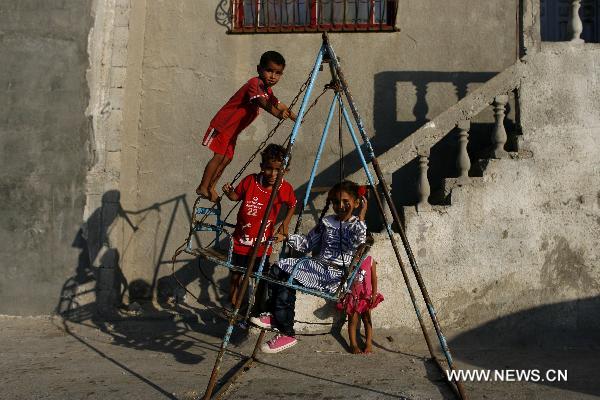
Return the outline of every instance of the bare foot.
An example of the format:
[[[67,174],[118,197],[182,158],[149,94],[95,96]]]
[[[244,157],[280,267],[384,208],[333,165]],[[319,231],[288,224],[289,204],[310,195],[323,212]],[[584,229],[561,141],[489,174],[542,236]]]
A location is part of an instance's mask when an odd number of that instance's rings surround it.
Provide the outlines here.
[[[207,199],[209,199],[210,198],[210,194],[208,190],[208,189],[198,186],[196,189],[196,194],[201,197]]]
[[[219,199],[218,193],[214,189],[207,190],[203,188],[199,185],[196,190],[196,194],[200,197],[208,200],[214,203]]]
[[[363,353],[366,354],[372,354],[372,352],[373,354],[372,347],[371,345],[367,345],[364,350]]]
[[[360,354],[361,352],[361,350],[357,347],[359,346],[351,346],[350,351],[353,354]]]
[[[219,197],[219,196],[215,189],[213,188],[211,188],[210,191],[210,201],[214,203],[218,201]]]

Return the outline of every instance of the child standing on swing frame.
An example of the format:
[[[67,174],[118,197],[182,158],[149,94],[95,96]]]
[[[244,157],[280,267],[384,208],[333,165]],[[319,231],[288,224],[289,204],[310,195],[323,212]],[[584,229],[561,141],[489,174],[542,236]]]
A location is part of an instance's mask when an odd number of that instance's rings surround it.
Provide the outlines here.
[[[202,144],[210,149],[214,154],[205,167],[201,181],[196,190],[197,195],[214,202],[219,199],[215,187],[226,166],[230,163],[233,157],[238,135],[256,119],[261,109],[280,119],[287,119],[296,120],[296,115],[275,97],[271,88],[276,85],[283,74],[285,66],[285,59],[281,54],[275,51],[267,51],[261,56],[257,70],[258,76],[251,79],[235,93],[213,118],[204,136]]]

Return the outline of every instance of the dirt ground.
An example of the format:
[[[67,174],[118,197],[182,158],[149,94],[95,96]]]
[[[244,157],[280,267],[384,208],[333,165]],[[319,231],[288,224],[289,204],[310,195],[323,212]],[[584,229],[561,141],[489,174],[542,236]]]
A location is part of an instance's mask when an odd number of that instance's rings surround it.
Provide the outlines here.
[[[203,394],[220,344],[226,323],[209,317],[203,319],[162,316],[158,318],[134,318],[105,322],[93,318],[67,321],[57,317],[0,317],[0,399],[195,399]],[[239,379],[225,397],[229,399],[401,399],[455,399],[435,365],[426,359],[427,349],[420,343],[407,344],[398,331],[375,331],[375,353],[371,355],[350,355],[343,345],[345,335],[302,336],[298,345],[283,353],[271,355],[260,354],[259,362]],[[474,345],[467,348],[452,348],[456,364],[463,369],[538,369],[543,372],[549,369],[568,370],[567,382],[468,382],[464,385],[471,399],[600,399],[600,381],[597,376],[600,365],[600,349],[595,346],[576,348],[546,348],[529,346],[524,348],[478,348]],[[257,337],[255,333],[235,330],[229,353],[225,357],[221,372],[228,373],[242,360],[242,354],[250,353]]]

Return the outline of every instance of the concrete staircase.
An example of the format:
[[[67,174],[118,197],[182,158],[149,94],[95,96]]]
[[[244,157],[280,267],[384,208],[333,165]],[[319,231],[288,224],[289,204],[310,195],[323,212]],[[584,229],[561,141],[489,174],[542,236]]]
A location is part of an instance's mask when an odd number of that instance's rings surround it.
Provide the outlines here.
[[[529,343],[554,333],[600,332],[600,323],[586,315],[600,311],[600,76],[600,45],[567,42],[544,44],[539,51],[522,58],[378,158],[384,172],[393,177],[395,172],[416,160],[418,164],[414,186],[401,189],[414,191],[415,204],[403,207],[406,232],[444,332],[450,337],[477,331],[485,326],[494,326],[493,332],[481,336],[495,344],[503,340]],[[400,328],[413,337],[420,335],[416,317],[386,233],[378,233],[371,253],[379,262],[379,287],[386,299],[373,313],[374,326],[384,328]],[[431,148],[448,139],[456,141],[443,156],[455,160],[456,169],[448,168],[441,185],[430,187],[427,170]],[[320,299],[304,295],[297,303],[296,319],[313,323],[337,315]],[[495,120],[486,146],[466,146],[474,138],[469,135],[469,122],[489,107],[493,107]],[[507,133],[504,125],[507,102],[516,109],[517,127]],[[299,323],[297,329],[315,330],[315,326]],[[350,178],[362,182],[362,173],[358,172]],[[426,314],[425,306],[421,303],[421,313]],[[392,181],[393,190],[399,190]]]
[[[443,328],[449,334],[471,330],[487,322],[501,318],[507,327],[497,335],[521,337],[557,330],[580,333],[582,329],[600,329],[600,324],[584,314],[589,313],[589,302],[579,310],[580,300],[600,294],[600,143],[600,78],[598,73],[600,47],[592,44],[578,45],[558,43],[543,46],[542,51],[519,61],[414,133],[411,137],[379,158],[380,163],[390,173],[416,157],[420,165],[416,188],[418,204],[404,208],[406,231]],[[417,328],[416,319],[392,252],[381,233],[372,253],[380,260],[380,288],[386,299],[374,315],[375,325]],[[426,170],[428,150],[456,127],[458,131],[457,177],[445,178],[443,190],[430,196]],[[487,157],[471,167],[466,152],[467,121],[492,103],[497,116],[493,134],[493,146]],[[503,120],[502,104],[513,89],[518,95],[522,136],[512,148],[507,147],[499,127]],[[541,307],[545,310],[542,317],[536,312],[536,324],[529,323],[528,315]],[[548,309],[547,304],[559,304]]]

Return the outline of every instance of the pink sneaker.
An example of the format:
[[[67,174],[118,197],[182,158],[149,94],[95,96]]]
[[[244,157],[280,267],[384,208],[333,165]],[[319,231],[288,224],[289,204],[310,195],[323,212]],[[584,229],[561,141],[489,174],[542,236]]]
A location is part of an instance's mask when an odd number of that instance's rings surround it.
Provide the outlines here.
[[[277,334],[270,340],[265,343],[261,346],[261,351],[265,353],[277,353],[287,349],[297,344],[297,339],[292,336],[286,336],[281,334]]]
[[[272,322],[273,316],[269,313],[263,313],[258,317],[251,317],[250,320],[251,323],[256,326],[267,329],[271,329],[272,327]]]

